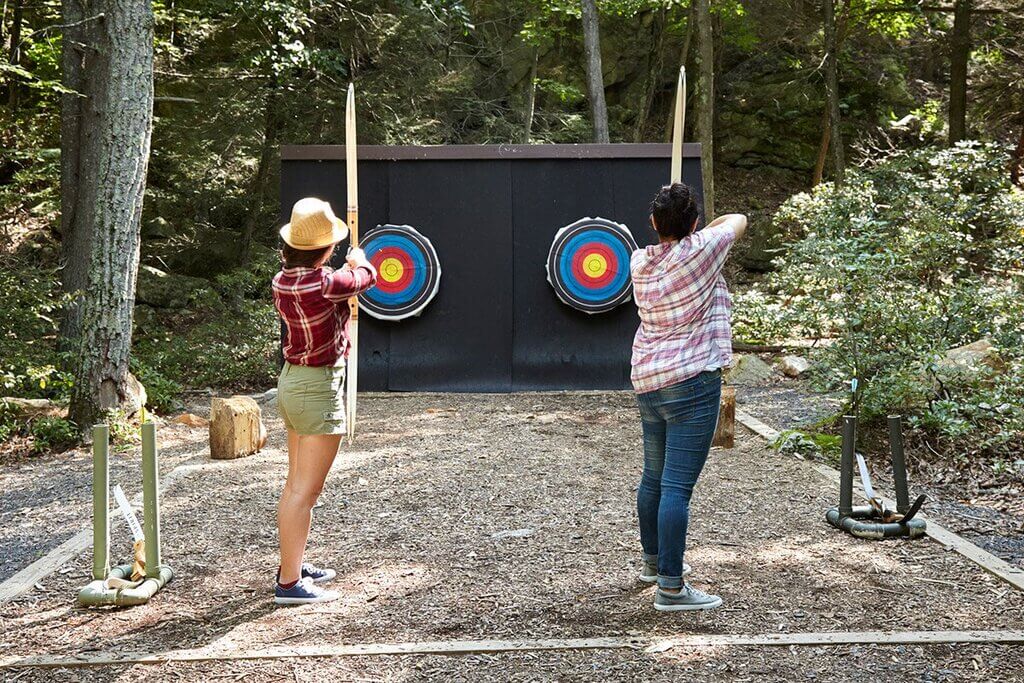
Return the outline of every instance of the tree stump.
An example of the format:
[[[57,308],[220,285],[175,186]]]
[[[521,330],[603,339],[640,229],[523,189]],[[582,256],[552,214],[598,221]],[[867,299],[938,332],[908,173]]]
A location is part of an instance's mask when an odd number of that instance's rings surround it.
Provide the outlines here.
[[[712,445],[724,448],[733,448],[735,443],[735,427],[736,393],[735,387],[723,386],[721,395],[720,410],[718,422]]]
[[[235,396],[228,398],[213,398],[211,403],[210,436],[210,445],[211,457],[215,459],[233,459],[253,454],[261,449],[266,439],[266,431],[261,420],[261,411],[258,405],[251,397]]]

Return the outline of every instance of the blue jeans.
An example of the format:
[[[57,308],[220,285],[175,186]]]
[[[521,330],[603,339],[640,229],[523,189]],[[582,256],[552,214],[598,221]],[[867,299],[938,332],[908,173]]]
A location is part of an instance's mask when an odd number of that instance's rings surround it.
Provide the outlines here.
[[[678,588],[682,586],[682,565],[685,551],[690,499],[711,447],[718,418],[721,389],[721,372],[717,370],[703,373],[676,385],[637,395],[643,430],[644,454],[644,468],[637,496],[637,504],[642,548],[646,559],[657,558],[659,587]]]

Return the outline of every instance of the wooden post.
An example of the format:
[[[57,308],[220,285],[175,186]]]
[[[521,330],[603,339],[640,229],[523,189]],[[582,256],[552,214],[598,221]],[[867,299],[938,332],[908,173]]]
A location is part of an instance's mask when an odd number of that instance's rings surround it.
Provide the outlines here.
[[[142,445],[142,456],[143,500],[146,578],[159,578],[161,561],[160,544],[159,481],[158,456],[156,441],[155,424],[151,422],[144,422],[141,427]]]
[[[723,386],[721,396],[719,418],[712,445],[719,447],[730,449],[734,447],[735,443],[736,390],[733,386]]]
[[[109,510],[109,427],[105,424],[96,424],[93,430],[93,580],[105,580],[109,572],[109,539],[110,535]]]

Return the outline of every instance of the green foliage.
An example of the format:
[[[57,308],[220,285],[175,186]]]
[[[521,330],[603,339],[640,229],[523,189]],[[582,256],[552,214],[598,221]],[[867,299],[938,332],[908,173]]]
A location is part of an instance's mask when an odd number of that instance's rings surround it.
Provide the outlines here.
[[[64,451],[76,445],[79,438],[79,430],[73,422],[57,417],[43,417],[32,421],[29,431],[33,439],[32,452],[37,454]]]
[[[755,344],[768,344],[772,342],[786,339],[791,329],[791,321],[783,301],[779,297],[767,294],[756,287],[732,294],[734,308],[731,322],[733,335],[738,340]]]
[[[1024,277],[1024,193],[1008,186],[1006,152],[994,145],[967,143],[954,148],[898,153],[872,167],[852,172],[845,187],[824,184],[811,193],[796,194],[781,207],[775,219],[800,238],[788,247],[768,285],[775,291],[789,293],[774,302],[783,308],[760,313],[774,322],[780,309],[788,319],[790,332],[830,339],[817,353],[819,380],[833,390],[857,378],[856,408],[868,421],[898,410],[912,414],[911,422],[966,452],[996,452],[1009,448],[1024,432],[1024,384],[1020,371],[1024,350]],[[957,372],[941,361],[947,350],[984,338],[992,340],[1009,366],[1005,371]],[[766,309],[763,301],[741,299],[739,320],[759,320],[745,305]]]
[[[246,389],[260,388],[272,383],[276,375],[280,329],[278,317],[271,301],[270,282],[280,266],[276,252],[260,250],[250,265],[216,276],[211,287],[228,306],[199,312],[191,316],[180,314],[152,321],[145,334],[138,336],[133,353],[133,370],[146,387],[152,407],[159,412],[169,412],[179,406],[177,399],[183,386]]]
[[[31,398],[67,399],[71,385],[71,376],[60,369],[62,363],[55,349],[59,310],[63,298],[59,293],[53,272],[32,267],[16,268],[0,268],[0,291],[5,293],[0,299],[0,390],[5,394]]]
[[[183,389],[179,383],[166,377],[158,371],[147,365],[136,357],[132,357],[130,364],[132,372],[145,388],[147,397],[146,407],[161,414],[168,414],[180,408],[181,404],[180,396]]]
[[[276,361],[279,341],[279,320],[270,300],[242,302],[236,312],[186,327],[177,325],[170,321],[136,343],[133,355],[139,362],[168,380],[185,386],[248,389],[266,387],[274,381],[277,369]]]
[[[547,94],[562,104],[570,106],[577,106],[585,104],[585,100],[586,96],[583,90],[574,85],[562,83],[551,79],[538,79],[536,83],[539,92]]]
[[[0,443],[7,441],[19,431],[19,425],[17,419],[17,413],[6,401],[0,400]]]
[[[782,432],[772,445],[777,450],[782,453],[796,454],[807,457],[820,457],[833,458],[840,452],[842,445],[842,439],[838,436],[824,433],[810,432],[805,432],[798,430],[787,430]]]

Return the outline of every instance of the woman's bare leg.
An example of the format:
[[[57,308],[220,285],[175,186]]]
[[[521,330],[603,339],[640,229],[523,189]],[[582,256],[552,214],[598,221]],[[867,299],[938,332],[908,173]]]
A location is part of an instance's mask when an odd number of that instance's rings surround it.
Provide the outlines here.
[[[281,557],[279,581],[284,585],[300,579],[302,561],[312,519],[312,511],[339,448],[341,435],[299,435],[289,432],[289,474],[279,502],[278,515],[279,538]]]

